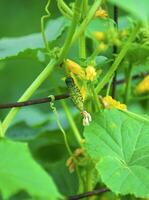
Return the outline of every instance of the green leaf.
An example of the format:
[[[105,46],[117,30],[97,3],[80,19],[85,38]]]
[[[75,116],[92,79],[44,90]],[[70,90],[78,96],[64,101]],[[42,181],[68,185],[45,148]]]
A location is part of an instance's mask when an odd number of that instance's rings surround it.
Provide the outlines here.
[[[40,135],[40,136],[30,143],[30,148],[34,156],[42,165],[48,171],[49,171],[59,190],[63,195],[70,196],[76,194],[77,194],[77,190],[79,186],[78,183],[78,178],[76,172],[72,173],[70,173],[67,166],[66,167],[66,162],[69,157],[68,151],[67,151],[63,136],[59,129],[58,131],[54,131],[50,132],[48,131]],[[74,146],[74,139],[75,138],[71,137],[72,131],[67,130],[69,143],[69,144],[73,150],[74,149],[78,146]]]
[[[29,151],[27,144],[13,142],[8,140],[1,139],[0,142],[0,161],[1,159],[0,166],[0,188],[3,198],[6,199],[10,196],[21,190],[25,190],[27,192],[33,197],[42,198],[51,200],[55,200],[61,197],[51,177],[33,160]]]
[[[20,55],[25,54],[26,57],[26,54],[33,54],[37,53],[37,50],[45,48],[44,47],[44,46],[41,33],[36,33],[32,34],[20,37],[12,38],[4,38],[0,40],[0,60],[3,60],[9,57],[14,57],[21,53],[22,54]],[[63,17],[61,17],[57,19],[50,20],[47,24],[45,31],[46,36],[48,41],[51,42],[57,39],[62,33],[68,25],[68,21]]]
[[[126,1],[122,0],[108,0],[110,3],[115,4],[116,4],[121,8],[125,10],[135,16],[137,19],[142,20],[142,21],[147,23],[149,19],[149,4],[148,0],[124,0]]]
[[[138,197],[149,197],[149,124],[146,122],[137,120],[122,112],[117,110],[105,110],[98,113],[93,116],[93,121],[90,126],[86,127],[84,133],[86,140],[86,147],[87,151],[91,157],[97,161],[96,167],[98,171],[101,176],[102,181],[115,193],[124,195],[129,194],[133,194]]]

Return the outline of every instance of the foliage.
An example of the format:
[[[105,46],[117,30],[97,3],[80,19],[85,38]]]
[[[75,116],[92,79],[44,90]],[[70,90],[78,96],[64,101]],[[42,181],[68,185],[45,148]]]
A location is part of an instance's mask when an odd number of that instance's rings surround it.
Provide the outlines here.
[[[51,99],[50,103],[19,108],[13,108],[8,111],[0,109],[0,199],[16,200],[25,199],[53,200],[70,198],[78,194],[100,189],[98,199],[132,200],[149,198],[149,100],[149,84],[148,80],[149,66],[149,32],[148,28],[149,10],[148,0],[137,1],[133,0],[119,1],[111,0],[103,1],[99,0],[67,1],[59,0],[55,1],[45,0],[17,1],[10,2],[1,0],[0,14],[1,18],[0,23],[1,27],[0,40],[0,104],[16,101],[21,102],[44,97]],[[53,96],[69,92],[69,99],[65,99],[61,96],[59,101]],[[117,14],[114,8],[118,8],[118,27],[113,17]],[[116,71],[116,83],[112,80]]]
[[[137,120],[126,113],[111,109],[113,110],[106,110],[100,113],[96,113],[93,120],[92,124],[88,127],[85,128],[84,133],[86,140],[86,145],[87,151],[92,158],[97,162],[96,167],[99,172],[104,183],[109,186],[110,189],[116,193],[125,195],[131,193],[138,197],[149,197],[148,189],[149,177],[149,165],[148,167],[149,159],[149,154],[148,156],[149,149],[148,142],[149,144],[148,137],[149,123],[143,120]],[[141,185],[140,189],[137,188]]]

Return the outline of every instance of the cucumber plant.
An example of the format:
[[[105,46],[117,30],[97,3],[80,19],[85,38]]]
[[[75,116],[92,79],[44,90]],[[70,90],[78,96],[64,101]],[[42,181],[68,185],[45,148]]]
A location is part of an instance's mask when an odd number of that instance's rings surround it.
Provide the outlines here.
[[[0,43],[0,93],[1,97],[0,112],[0,199],[5,200],[42,199],[46,200],[69,199],[93,199],[122,200],[149,199],[149,100],[149,24],[148,20],[149,12],[149,5],[147,0],[138,1],[128,0],[81,0],[73,0],[39,1],[31,0],[29,5],[25,0],[13,2],[2,1],[0,9],[2,21],[1,25],[2,29]],[[16,30],[10,30],[10,26],[6,26],[8,20]],[[14,101],[20,94],[20,98],[14,103],[6,103]],[[38,32],[34,33],[26,35],[26,32]],[[10,109],[7,113],[3,108]],[[21,29],[19,24],[18,18],[21,22]]]

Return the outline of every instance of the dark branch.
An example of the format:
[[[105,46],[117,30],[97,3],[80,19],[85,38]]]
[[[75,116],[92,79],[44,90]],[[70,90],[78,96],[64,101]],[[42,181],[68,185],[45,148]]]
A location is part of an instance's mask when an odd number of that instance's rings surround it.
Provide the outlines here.
[[[4,109],[16,107],[21,107],[33,105],[38,104],[46,103],[51,102],[51,97],[45,97],[47,98],[43,98],[31,100],[22,102],[18,102],[5,104],[0,104],[0,109]],[[55,100],[59,100],[68,98],[69,96],[69,94],[61,94],[63,95],[59,95],[55,96]]]
[[[82,199],[87,197],[91,197],[92,196],[97,195],[110,191],[110,190],[106,188],[101,188],[103,189],[99,189],[89,192],[83,193],[78,195],[72,196],[69,197],[68,200],[77,200]]]
[[[52,100],[51,99],[50,97],[46,97],[46,98],[35,99],[27,101],[21,102],[10,103],[4,104],[0,104],[0,109],[6,109],[16,107],[22,107],[38,104],[48,103]],[[55,96],[55,100],[59,100],[68,98],[69,96],[69,94],[63,94]],[[149,74],[149,73],[140,73],[142,74],[135,75],[131,78],[134,80],[137,79],[141,77],[143,77]],[[121,80],[117,80],[116,83],[117,84],[121,84],[125,82],[125,79],[119,79]],[[106,84],[105,87],[107,86]]]
[[[112,97],[114,98],[115,97],[116,87],[117,72],[115,72],[114,75],[112,83]],[[114,10],[114,16],[113,16],[115,24],[115,27],[118,28],[118,9],[117,5],[114,5],[113,12]],[[115,44],[113,47],[113,54],[115,55],[117,52],[117,47]]]

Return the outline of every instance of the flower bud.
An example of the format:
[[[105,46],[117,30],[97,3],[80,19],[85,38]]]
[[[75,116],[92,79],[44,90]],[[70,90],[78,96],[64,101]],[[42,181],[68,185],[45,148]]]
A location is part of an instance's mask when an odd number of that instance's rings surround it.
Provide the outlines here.
[[[94,80],[97,74],[95,68],[92,66],[88,66],[86,69],[86,79],[92,81]]]
[[[67,59],[64,64],[67,68],[67,69],[73,73],[74,74],[78,76],[82,79],[85,77],[85,73],[82,67],[78,64],[71,60]]]
[[[102,41],[105,39],[105,33],[104,32],[96,31],[98,32],[93,32],[93,35],[97,40]]]
[[[107,11],[101,8],[97,10],[95,14],[95,17],[103,18],[104,19],[108,17],[108,15]]]

